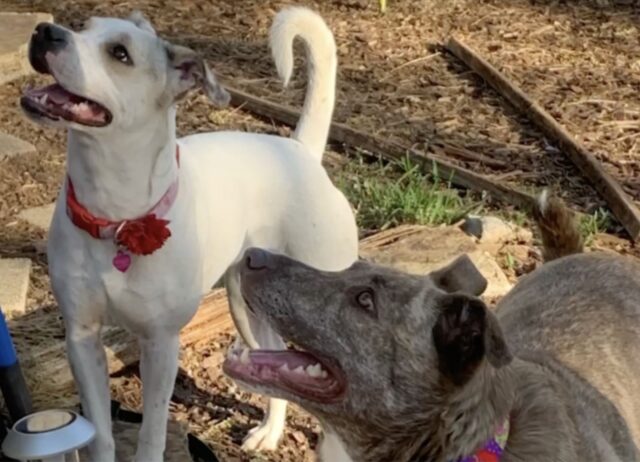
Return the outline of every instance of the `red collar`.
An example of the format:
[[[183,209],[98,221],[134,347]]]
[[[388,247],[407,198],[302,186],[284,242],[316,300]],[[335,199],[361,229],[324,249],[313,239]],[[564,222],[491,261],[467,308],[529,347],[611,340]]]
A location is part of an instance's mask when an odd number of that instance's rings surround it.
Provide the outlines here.
[[[144,216],[129,220],[113,221],[95,216],[77,200],[73,184],[71,178],[67,176],[66,206],[67,214],[75,226],[83,230],[96,239],[113,239],[116,245],[123,251],[138,255],[147,255],[162,247],[167,239],[172,235],[168,227],[169,220],[162,219],[172,206],[177,196],[179,182],[177,177],[154,207]],[[176,146],[176,159],[179,167],[180,161],[179,147]]]

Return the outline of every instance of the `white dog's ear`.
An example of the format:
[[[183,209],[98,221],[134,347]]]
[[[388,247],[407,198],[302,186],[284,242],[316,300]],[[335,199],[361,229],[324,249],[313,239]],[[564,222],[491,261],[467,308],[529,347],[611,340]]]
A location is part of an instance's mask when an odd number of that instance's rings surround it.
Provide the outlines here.
[[[190,89],[200,86],[212,102],[219,107],[225,107],[230,101],[230,95],[217,80],[212,72],[207,65],[203,58],[194,51],[186,47],[168,44],[167,49],[170,67],[169,74],[169,82],[170,90],[175,100],[181,99]]]
[[[127,20],[131,22],[141,29],[150,33],[156,36],[156,32],[149,20],[139,11],[137,10],[131,13]]]

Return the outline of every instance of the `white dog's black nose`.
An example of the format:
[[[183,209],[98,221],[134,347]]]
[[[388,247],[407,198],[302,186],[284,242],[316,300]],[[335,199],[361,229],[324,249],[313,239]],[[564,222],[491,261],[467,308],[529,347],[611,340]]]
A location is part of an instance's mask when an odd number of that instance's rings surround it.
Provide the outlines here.
[[[35,33],[36,37],[42,40],[49,42],[66,42],[68,32],[61,27],[50,23],[41,23],[36,26]]]
[[[50,73],[48,63],[46,59],[47,52],[56,53],[65,48],[68,44],[70,40],[70,32],[64,28],[50,23],[39,23],[36,27],[32,35],[29,48],[29,59],[32,66],[37,72],[46,74]]]
[[[245,264],[248,269],[253,270],[261,270],[269,267],[269,265],[271,258],[271,254],[263,249],[255,248],[249,248],[245,253]]]

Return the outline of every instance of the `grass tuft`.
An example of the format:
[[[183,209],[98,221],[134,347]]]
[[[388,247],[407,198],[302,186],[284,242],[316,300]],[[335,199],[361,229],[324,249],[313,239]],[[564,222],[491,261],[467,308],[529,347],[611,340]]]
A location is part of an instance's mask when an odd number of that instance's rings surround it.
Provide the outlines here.
[[[580,219],[580,230],[585,239],[585,245],[591,245],[596,234],[604,233],[613,227],[614,223],[610,212],[603,208],[599,208],[591,214],[585,215]]]
[[[382,230],[402,224],[414,224],[431,225],[450,224],[457,221],[476,208],[478,204],[461,196],[456,190],[450,188],[450,182],[441,180],[437,174],[424,174],[419,166],[407,159],[394,163],[385,164],[379,161],[369,165],[359,158],[345,166],[337,175],[336,184],[345,194],[356,210],[358,225],[362,230]]]

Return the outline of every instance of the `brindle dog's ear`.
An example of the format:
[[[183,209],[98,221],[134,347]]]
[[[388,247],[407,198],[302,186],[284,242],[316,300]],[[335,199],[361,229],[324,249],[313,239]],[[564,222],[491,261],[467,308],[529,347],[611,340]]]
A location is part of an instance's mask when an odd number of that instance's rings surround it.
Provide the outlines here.
[[[476,296],[482,294],[486,289],[487,285],[487,281],[467,255],[462,255],[445,267],[431,273],[430,276],[436,285],[443,290],[450,293],[458,292],[462,292]]]
[[[182,46],[167,44],[166,48],[169,61],[169,89],[174,101],[178,100],[185,96],[189,90],[197,86],[201,87],[212,102],[219,107],[225,107],[230,101],[230,95],[219,83],[210,69],[202,57],[194,51],[188,48]]]
[[[485,358],[494,368],[499,368],[509,363],[512,358],[498,322],[495,317],[481,300],[462,294],[453,294],[444,296],[439,305],[440,314],[432,331],[435,346],[438,354],[440,371],[456,385],[464,385],[472,376]]]

